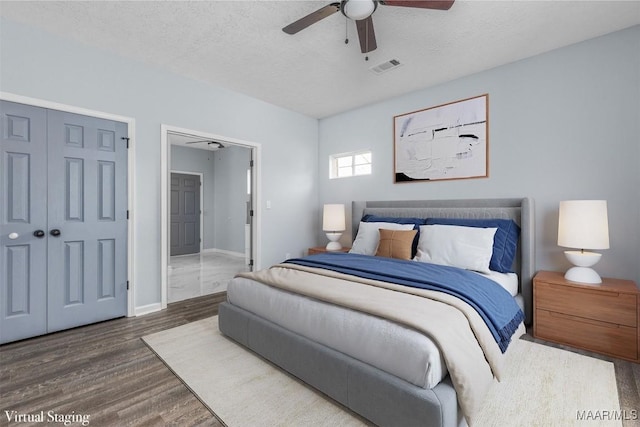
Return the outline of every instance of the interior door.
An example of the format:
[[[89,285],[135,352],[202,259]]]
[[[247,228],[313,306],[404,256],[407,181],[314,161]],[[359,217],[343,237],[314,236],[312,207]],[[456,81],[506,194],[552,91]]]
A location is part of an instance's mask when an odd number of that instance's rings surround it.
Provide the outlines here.
[[[196,175],[177,173],[171,173],[171,199],[170,244],[170,256],[191,254],[200,252],[200,193],[201,185],[200,176]]]
[[[41,203],[47,198],[47,146],[46,109],[38,108],[4,101],[0,101],[1,125],[0,222],[0,343],[12,341],[46,333],[47,329],[47,241],[45,233],[47,229],[47,211]]]
[[[1,101],[2,125],[0,191],[1,230],[0,235],[0,343],[7,342],[126,315],[127,300],[127,169],[126,124],[14,103]]]
[[[127,269],[127,188],[126,183],[127,169],[126,124],[81,115],[49,110],[48,121],[48,143],[50,155],[48,179],[48,273],[49,285],[48,308],[48,332],[54,331],[126,315]]]

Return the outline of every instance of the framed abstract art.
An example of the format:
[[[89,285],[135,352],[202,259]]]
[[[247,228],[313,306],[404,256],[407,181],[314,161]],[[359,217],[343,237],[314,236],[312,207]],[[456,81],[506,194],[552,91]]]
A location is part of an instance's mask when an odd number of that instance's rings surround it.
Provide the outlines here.
[[[488,94],[474,97],[400,115],[394,117],[394,177],[395,183],[407,182],[445,180],[488,177]]]

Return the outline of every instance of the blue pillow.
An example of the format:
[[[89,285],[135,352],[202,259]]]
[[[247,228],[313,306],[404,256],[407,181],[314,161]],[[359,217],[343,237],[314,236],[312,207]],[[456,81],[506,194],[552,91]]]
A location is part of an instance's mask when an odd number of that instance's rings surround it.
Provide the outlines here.
[[[361,221],[366,222],[382,222],[402,224],[415,224],[413,229],[417,231],[412,244],[412,259],[417,252],[417,248],[419,240],[419,225],[426,225],[426,219],[422,218],[406,217],[388,217],[378,216],[370,214],[367,214],[362,217]]]
[[[420,218],[415,218],[407,217],[409,218],[397,217],[385,217],[368,214],[363,216],[362,221],[365,222],[382,222],[402,224],[414,224],[414,230],[419,230],[419,225],[426,225],[426,219]]]
[[[489,267],[491,270],[503,273],[513,272],[512,267],[515,258],[520,231],[520,227],[512,220],[504,219],[475,219],[453,218],[428,218],[425,224],[430,225],[435,224],[465,226],[487,228],[498,228],[494,236],[493,251]]]

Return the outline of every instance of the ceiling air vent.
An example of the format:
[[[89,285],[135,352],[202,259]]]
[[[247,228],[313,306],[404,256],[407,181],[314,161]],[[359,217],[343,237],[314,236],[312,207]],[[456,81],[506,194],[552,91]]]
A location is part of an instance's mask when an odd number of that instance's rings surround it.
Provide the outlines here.
[[[397,59],[393,59],[386,62],[380,64],[376,66],[370,68],[370,70],[376,74],[381,74],[388,71],[398,67],[402,65]]]

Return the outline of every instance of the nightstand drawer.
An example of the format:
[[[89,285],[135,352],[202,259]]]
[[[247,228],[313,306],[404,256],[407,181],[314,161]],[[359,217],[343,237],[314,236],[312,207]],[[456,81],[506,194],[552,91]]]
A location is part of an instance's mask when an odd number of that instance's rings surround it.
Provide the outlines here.
[[[636,295],[632,294],[615,292],[604,292],[596,288],[590,289],[580,288],[579,290],[570,286],[538,282],[535,290],[536,296],[536,308],[564,314],[637,328]]]
[[[321,246],[319,247],[314,247],[308,248],[308,255],[312,255],[322,253],[331,252],[342,253],[346,253],[352,248],[348,247],[344,247],[339,250],[335,251],[327,251],[326,247]]]
[[[638,353],[636,336],[637,332],[636,328],[604,322],[543,310],[538,308],[535,313],[535,319],[536,337],[591,350],[619,357],[630,359],[637,359]]]

